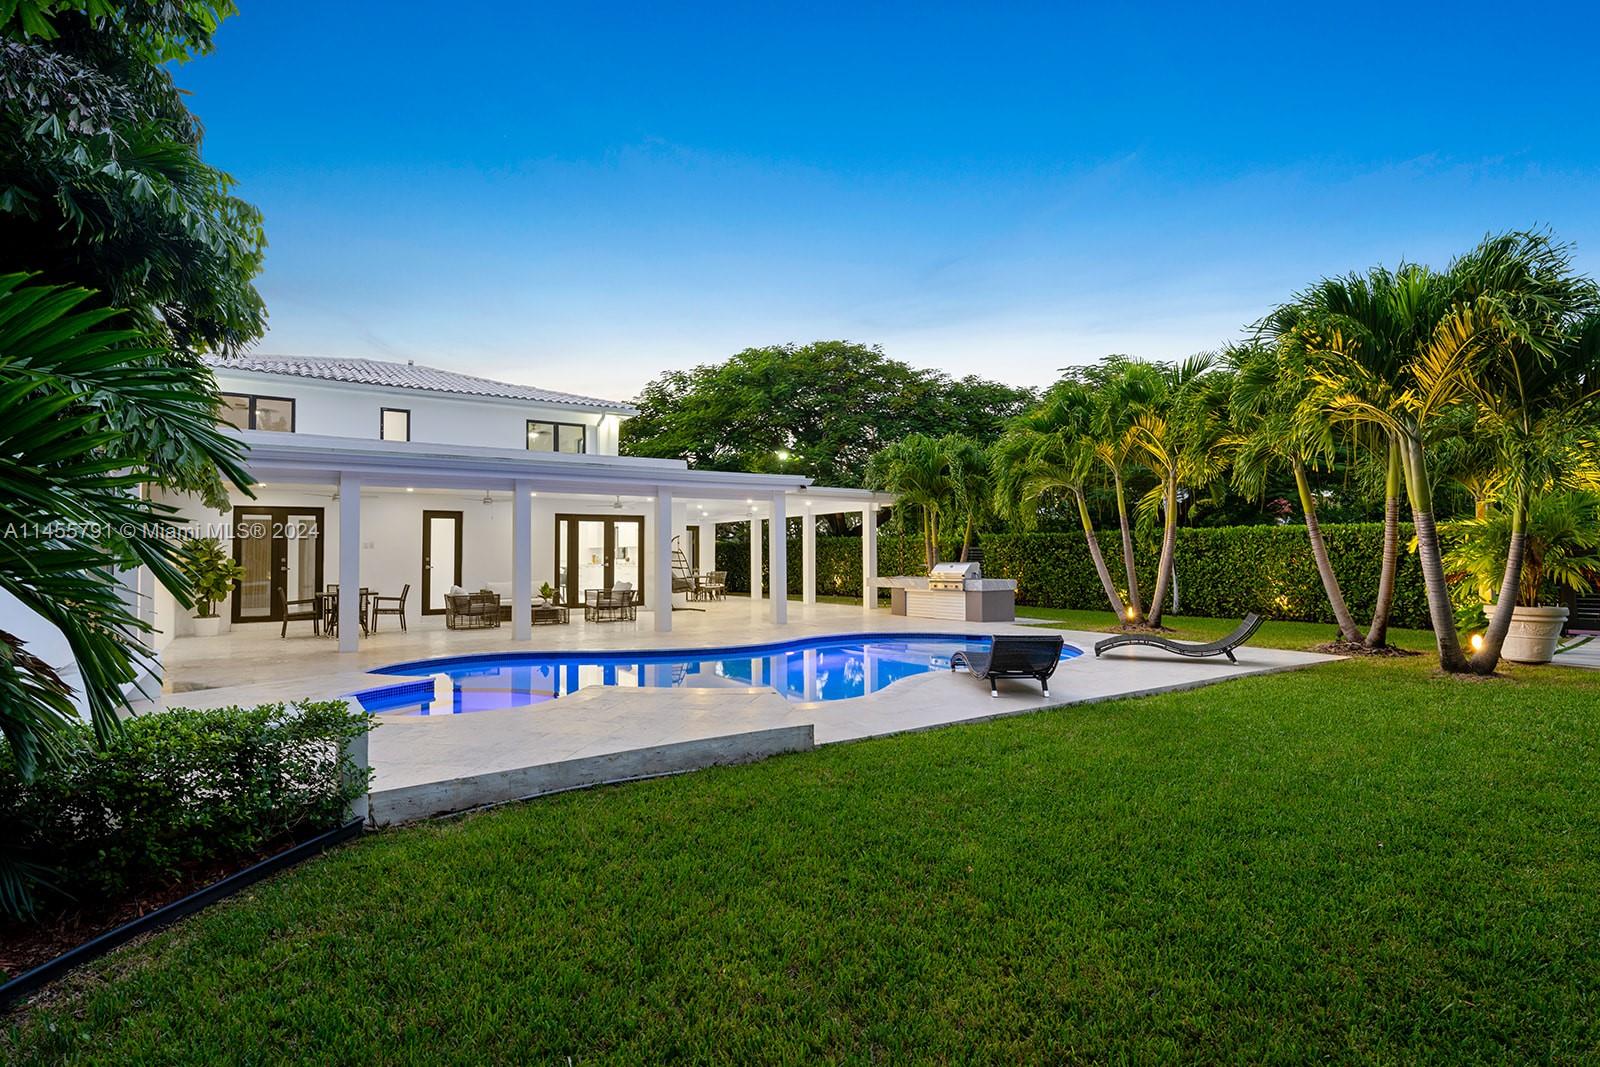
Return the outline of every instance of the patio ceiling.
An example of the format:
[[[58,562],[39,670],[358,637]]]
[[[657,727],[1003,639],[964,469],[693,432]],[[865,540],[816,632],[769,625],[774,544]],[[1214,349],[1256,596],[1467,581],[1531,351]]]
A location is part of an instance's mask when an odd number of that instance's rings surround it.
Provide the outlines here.
[[[790,498],[789,515],[852,512],[874,505],[892,504],[892,497],[864,490],[814,486],[804,476],[692,470],[683,461],[437,445],[420,442],[366,441],[311,435],[243,431],[236,435],[249,446],[247,466],[258,482],[332,492],[343,477],[358,477],[364,491],[446,491],[509,496],[517,482],[531,486],[535,493],[605,500],[620,497],[645,505],[661,491],[690,506],[692,517],[727,523],[769,516],[774,493]]]

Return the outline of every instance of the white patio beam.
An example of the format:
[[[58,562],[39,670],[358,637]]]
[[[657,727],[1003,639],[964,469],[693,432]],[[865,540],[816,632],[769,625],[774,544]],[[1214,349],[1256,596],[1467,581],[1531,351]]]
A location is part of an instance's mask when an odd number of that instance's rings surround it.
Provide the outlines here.
[[[513,583],[511,602],[514,640],[521,642],[531,640],[532,523],[531,508],[532,482],[518,481],[514,483],[512,515]]]
[[[362,635],[360,613],[361,487],[362,479],[347,472],[341,472],[338,481],[340,500],[339,515],[340,525],[339,548],[338,647],[340,653],[358,652]]]
[[[673,511],[671,490],[659,487],[656,492],[654,516],[654,556],[655,560],[650,597],[653,607],[654,631],[661,633],[670,632],[672,628],[672,560]]]
[[[785,624],[787,620],[788,579],[787,572],[786,498],[784,493],[775,493],[771,499],[771,512],[769,526],[769,575],[772,621],[777,624]]]

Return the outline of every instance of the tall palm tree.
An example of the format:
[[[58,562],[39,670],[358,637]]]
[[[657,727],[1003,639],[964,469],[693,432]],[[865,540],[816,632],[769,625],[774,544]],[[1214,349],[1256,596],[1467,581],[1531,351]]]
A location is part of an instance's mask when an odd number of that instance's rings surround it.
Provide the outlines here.
[[[1141,512],[1148,518],[1160,513],[1162,524],[1161,545],[1152,597],[1145,621],[1152,629],[1160,626],[1174,566],[1180,489],[1196,490],[1213,482],[1227,464],[1222,446],[1226,433],[1227,375],[1212,371],[1217,357],[1204,352],[1174,364],[1147,364],[1155,373],[1155,389],[1135,407],[1131,438],[1144,465],[1156,476],[1158,484],[1141,500]]]
[[[1299,345],[1312,353],[1337,340],[1340,360],[1352,363],[1361,373],[1350,378],[1348,384],[1371,391],[1370,399],[1386,405],[1398,390],[1416,353],[1427,343],[1446,308],[1445,291],[1439,276],[1421,267],[1404,264],[1394,273],[1379,267],[1366,273],[1322,280],[1270,313],[1257,327],[1261,336],[1273,342]],[[1405,486],[1405,442],[1384,421],[1369,418],[1353,420],[1366,431],[1355,439],[1374,452],[1384,471],[1384,530],[1379,583],[1372,622],[1364,642],[1370,648],[1385,647],[1400,550],[1399,527],[1401,497]],[[1352,417],[1347,405],[1341,417]],[[1323,401],[1331,390],[1323,389]]]
[[[1473,342],[1429,351],[1419,364],[1418,377],[1442,390],[1454,387],[1474,409],[1476,434],[1494,444],[1496,494],[1510,526],[1503,585],[1480,646],[1467,666],[1476,673],[1493,672],[1511,622],[1525,553],[1530,503],[1535,496],[1560,489],[1600,487],[1600,461],[1584,433],[1592,429],[1600,394],[1600,287],[1572,270],[1570,251],[1543,234],[1514,233],[1490,237],[1450,266],[1458,332],[1471,335]]]
[[[868,465],[866,479],[870,487],[895,494],[902,505],[920,509],[926,566],[931,570],[937,561],[939,519],[942,512],[951,506],[952,489],[946,453],[939,440],[924,434],[909,434],[874,454]]]
[[[944,453],[951,505],[962,526],[962,541],[958,558],[966,563],[977,527],[991,514],[994,493],[992,464],[989,452],[972,438],[959,434],[949,434],[939,440],[939,447]]]
[[[1121,549],[1128,595],[1125,621],[1143,620],[1145,611],[1136,565],[1132,515],[1128,501],[1128,478],[1141,452],[1134,427],[1139,412],[1156,402],[1164,387],[1158,368],[1126,355],[1112,354],[1093,367],[1074,368],[1068,373],[1091,389],[1096,399],[1094,415],[1087,438],[1096,457],[1110,476],[1118,515]]]
[[[1062,380],[1050,389],[1039,406],[1019,417],[994,448],[995,491],[998,510],[1027,527],[1035,524],[1040,504],[1055,494],[1067,494],[1076,509],[1091,558],[1109,604],[1119,620],[1129,619],[1129,608],[1119,592],[1102,553],[1085,496],[1085,481],[1099,461],[1094,433],[1100,406],[1098,395],[1076,380]]]
[[[1279,466],[1287,468],[1294,477],[1315,563],[1343,640],[1354,644],[1364,639],[1348,607],[1324,541],[1307,472],[1334,456],[1335,444],[1331,425],[1304,404],[1308,390],[1303,354],[1291,343],[1272,345],[1253,343],[1231,347],[1223,357],[1234,374],[1230,402],[1233,454],[1233,482],[1252,498],[1262,496],[1270,472]]]

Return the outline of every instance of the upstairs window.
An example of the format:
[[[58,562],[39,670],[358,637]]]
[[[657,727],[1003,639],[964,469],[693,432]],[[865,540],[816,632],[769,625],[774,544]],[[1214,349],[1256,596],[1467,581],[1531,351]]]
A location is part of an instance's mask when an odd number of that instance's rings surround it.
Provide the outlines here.
[[[575,424],[528,420],[526,446],[531,451],[545,452],[586,453],[586,427],[582,424]]]
[[[380,439],[387,441],[410,441],[410,427],[411,413],[408,409],[381,408]]]
[[[230,393],[222,393],[224,405],[221,417],[227,423],[241,430],[245,429],[278,432],[295,432],[295,402],[292,398],[261,396]]]

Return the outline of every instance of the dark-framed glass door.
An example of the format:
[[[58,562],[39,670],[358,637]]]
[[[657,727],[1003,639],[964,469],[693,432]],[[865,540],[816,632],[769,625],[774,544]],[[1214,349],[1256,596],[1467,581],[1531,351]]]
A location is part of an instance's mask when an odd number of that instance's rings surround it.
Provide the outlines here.
[[[636,603],[644,603],[645,550],[644,517],[638,516],[557,514],[556,521],[554,583],[567,605],[582,603],[583,590],[593,588],[614,588],[618,582],[628,582],[636,592]]]
[[[231,614],[232,623],[283,621],[286,601],[308,599],[323,588],[324,554],[322,536],[324,509],[319,507],[269,507],[242,504],[233,508],[233,559],[245,572],[235,584]]]
[[[464,513],[460,511],[424,510],[422,514],[423,529],[420,584],[422,599],[421,614],[436,615],[445,613],[445,595],[462,581],[462,529]]]

